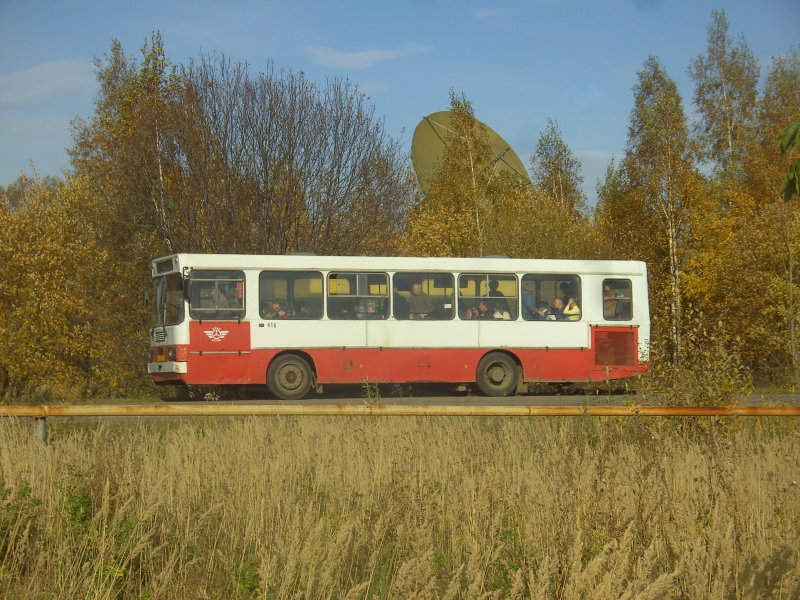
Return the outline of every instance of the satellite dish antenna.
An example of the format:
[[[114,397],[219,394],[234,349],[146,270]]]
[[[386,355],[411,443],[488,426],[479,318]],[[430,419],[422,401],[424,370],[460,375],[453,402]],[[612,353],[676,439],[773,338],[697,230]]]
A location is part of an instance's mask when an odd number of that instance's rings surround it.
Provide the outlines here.
[[[451,111],[439,111],[424,117],[415,129],[412,140],[412,162],[423,191],[427,193],[430,179],[434,176],[441,162],[448,139],[455,135],[455,130],[452,124],[453,117]],[[507,142],[497,133],[489,127],[476,119],[475,124],[476,133],[487,140],[492,153],[493,175],[498,172],[508,172],[521,178],[526,184],[531,184],[530,178],[521,160]]]

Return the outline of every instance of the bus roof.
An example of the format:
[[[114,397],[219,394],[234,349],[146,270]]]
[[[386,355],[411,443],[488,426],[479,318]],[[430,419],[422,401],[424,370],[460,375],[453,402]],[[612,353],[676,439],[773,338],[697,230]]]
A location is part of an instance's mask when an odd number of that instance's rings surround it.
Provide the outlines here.
[[[600,274],[642,276],[646,274],[646,264],[641,261],[549,259],[521,259],[502,257],[477,257],[463,258],[441,257],[382,257],[360,256],[331,256],[300,254],[284,255],[201,254],[180,253],[153,259],[153,276],[162,275],[188,267],[194,269],[228,269],[291,270],[296,269],[330,271],[371,271],[375,272],[424,271],[494,273],[515,272]],[[171,267],[166,263],[167,259],[172,263]]]

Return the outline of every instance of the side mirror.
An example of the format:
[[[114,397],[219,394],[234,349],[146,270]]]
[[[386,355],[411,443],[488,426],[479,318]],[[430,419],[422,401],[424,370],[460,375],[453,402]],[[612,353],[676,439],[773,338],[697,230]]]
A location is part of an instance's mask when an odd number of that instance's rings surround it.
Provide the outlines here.
[[[191,281],[188,277],[183,279],[183,296],[186,301],[191,301]]]

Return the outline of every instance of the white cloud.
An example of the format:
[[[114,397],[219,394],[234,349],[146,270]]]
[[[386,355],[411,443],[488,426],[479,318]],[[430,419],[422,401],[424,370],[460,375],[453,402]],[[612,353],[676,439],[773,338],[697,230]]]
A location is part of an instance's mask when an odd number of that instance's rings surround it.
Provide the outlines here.
[[[9,106],[29,104],[48,100],[64,92],[70,92],[78,90],[94,89],[95,85],[92,65],[86,62],[71,60],[60,60],[41,64],[22,71],[0,74],[0,106]]]
[[[317,64],[328,67],[344,69],[362,69],[371,67],[381,62],[394,59],[414,56],[429,51],[431,47],[410,43],[400,48],[389,50],[372,49],[356,52],[342,52],[326,47],[306,47],[305,51],[312,57]]]

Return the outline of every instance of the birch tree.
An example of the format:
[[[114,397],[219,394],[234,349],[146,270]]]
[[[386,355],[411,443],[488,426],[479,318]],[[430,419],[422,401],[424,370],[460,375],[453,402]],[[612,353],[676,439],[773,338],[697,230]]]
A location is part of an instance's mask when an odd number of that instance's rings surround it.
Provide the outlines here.
[[[531,172],[534,185],[540,192],[550,195],[553,199],[562,204],[567,211],[580,215],[586,211],[586,202],[585,195],[582,189],[583,179],[580,170],[580,163],[564,141],[561,131],[557,122],[548,117],[546,129],[541,133],[535,150],[531,157]]]
[[[116,42],[106,60],[98,62],[101,89],[96,115],[76,127],[73,163],[77,170],[90,174],[118,212],[118,220],[130,229],[126,238],[135,238],[134,231],[156,231],[161,249],[151,249],[151,254],[180,251],[256,253],[281,253],[304,251],[333,254],[387,254],[397,248],[410,198],[405,161],[398,143],[389,138],[366,97],[351,82],[333,79],[317,85],[300,73],[278,70],[270,64],[264,72],[251,75],[248,66],[219,55],[201,58],[184,67],[171,66],[160,38],[157,34],[144,46],[140,63],[125,54]]]
[[[708,28],[707,51],[693,60],[689,73],[695,82],[694,101],[700,116],[695,128],[702,158],[714,164],[717,173],[730,180],[742,180],[743,164],[748,143],[754,132],[759,68],[756,59],[741,36],[736,42],[728,36],[729,24],[724,10],[712,11],[712,21]]]
[[[693,206],[700,194],[700,182],[694,167],[692,151],[686,120],[677,86],[656,57],[651,56],[645,62],[634,89],[634,106],[631,116],[626,152],[621,167],[624,179],[627,202],[640,206],[636,209],[644,218],[637,228],[644,234],[637,238],[642,245],[642,255],[651,257],[656,277],[653,282],[657,296],[662,296],[666,310],[663,318],[672,362],[677,364],[681,356],[683,305],[682,280],[690,237]],[[653,305],[660,306],[657,300]]]

